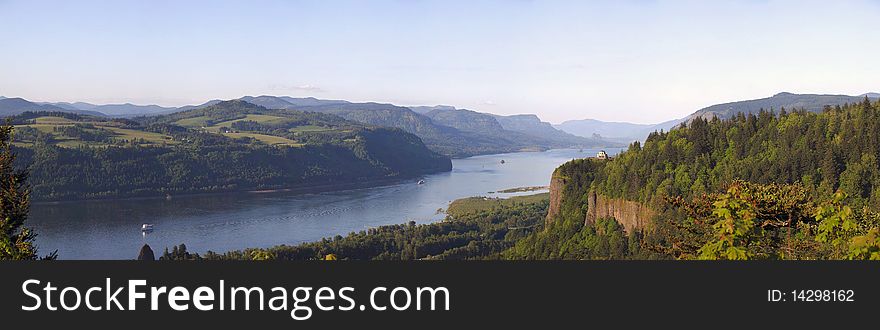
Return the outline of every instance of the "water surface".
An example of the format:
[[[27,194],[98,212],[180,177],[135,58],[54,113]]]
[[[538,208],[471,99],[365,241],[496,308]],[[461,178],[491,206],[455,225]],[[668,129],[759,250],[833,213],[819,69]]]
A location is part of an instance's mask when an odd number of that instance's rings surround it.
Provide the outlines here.
[[[568,160],[596,155],[597,150],[556,150],[479,156],[453,160],[453,171],[424,176],[425,184],[418,185],[415,179],[384,187],[309,194],[285,192],[265,193],[237,193],[175,197],[171,199],[141,199],[79,202],[33,205],[28,223],[38,233],[37,244],[43,254],[57,249],[61,259],[134,259],[143,243],[149,243],[158,255],[166,247],[185,243],[190,251],[202,253],[209,250],[219,252],[250,247],[267,247],[282,244],[291,245],[380,226],[407,222],[428,223],[443,219],[445,215],[437,209],[445,209],[452,200],[472,196],[508,196],[537,193],[488,194],[499,190],[529,186],[546,186],[554,169]],[[143,223],[155,224],[155,231],[145,235],[139,230]],[[606,149],[611,154],[616,154],[620,149]]]

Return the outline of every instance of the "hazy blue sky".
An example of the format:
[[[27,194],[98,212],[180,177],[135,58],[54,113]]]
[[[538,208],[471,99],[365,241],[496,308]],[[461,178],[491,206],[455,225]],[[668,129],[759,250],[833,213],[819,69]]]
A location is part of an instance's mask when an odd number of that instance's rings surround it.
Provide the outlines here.
[[[42,101],[130,102],[140,104],[180,105],[259,94],[305,96],[414,105],[446,104],[499,114],[534,113],[551,122],[587,118],[652,123],[683,116],[710,104],[768,96],[780,92],[859,94],[880,89],[880,1],[338,1],[0,1],[0,95]]]

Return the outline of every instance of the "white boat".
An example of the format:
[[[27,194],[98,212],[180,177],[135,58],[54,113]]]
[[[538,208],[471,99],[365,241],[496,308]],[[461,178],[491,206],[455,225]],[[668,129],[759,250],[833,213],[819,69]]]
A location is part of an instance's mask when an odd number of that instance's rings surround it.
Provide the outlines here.
[[[142,224],[142,226],[141,230],[144,232],[153,231],[153,224]]]
[[[420,180],[416,183],[420,185],[425,183],[425,180]]]

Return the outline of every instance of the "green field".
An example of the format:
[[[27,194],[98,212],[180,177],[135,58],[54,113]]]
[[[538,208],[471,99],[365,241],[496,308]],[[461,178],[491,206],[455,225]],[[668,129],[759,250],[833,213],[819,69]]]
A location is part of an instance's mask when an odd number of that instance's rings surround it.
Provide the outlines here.
[[[210,117],[204,116],[195,117],[182,119],[173,123],[179,126],[188,127],[192,128],[195,127],[203,127],[208,125],[206,124],[210,121]]]
[[[334,130],[331,128],[324,127],[313,125],[302,125],[304,126],[300,126],[294,127],[289,129],[289,131],[295,133],[316,132],[321,132]]]
[[[279,145],[295,147],[302,147],[304,144],[282,137],[270,135],[255,133],[240,132],[238,133],[219,133],[225,136],[238,139],[247,137],[249,138],[253,138],[263,143],[270,145]]]
[[[29,127],[34,128],[44,133],[53,133],[53,129],[55,126],[59,126],[61,125],[43,124],[31,124],[27,125],[17,125],[14,127]]]
[[[56,145],[60,147],[71,148],[76,148],[85,146],[92,147],[105,147],[109,144],[94,142],[77,140],[71,139],[66,140],[59,140],[55,142],[55,146]]]
[[[58,127],[80,124],[88,124],[95,128],[83,128],[83,130],[94,133],[110,134],[113,139],[130,141],[137,140],[140,146],[153,146],[180,143],[168,135],[140,130],[117,127],[122,124],[111,121],[89,120],[80,121],[59,117],[45,116],[33,119],[32,123],[15,126],[33,128],[43,133],[52,135],[53,144],[63,147],[74,148],[85,146],[96,147],[109,146],[112,142],[87,141],[56,131]],[[268,145],[279,146],[302,147],[303,143],[285,137],[252,132],[238,132],[220,133],[220,127],[231,127],[233,123],[247,120],[267,124],[283,124],[292,119],[282,116],[255,114],[248,114],[243,117],[210,125],[211,117],[203,116],[188,118],[179,120],[173,123],[182,127],[198,128],[205,127],[205,131],[223,135],[234,139],[251,138]],[[288,129],[291,133],[302,133],[336,131],[332,128],[315,125],[305,125]],[[18,146],[26,146],[35,142],[24,139],[19,139],[14,143]]]
[[[67,118],[48,116],[42,116],[44,117],[39,117],[34,119],[34,123],[37,124],[72,124],[77,122],[75,121]]]
[[[199,110],[194,113],[173,114],[166,123],[195,129],[202,132],[218,134],[235,139],[250,138],[267,145],[280,146],[302,147],[309,141],[319,141],[342,140],[346,143],[353,143],[359,141],[351,138],[358,132],[354,128],[358,127],[335,116],[294,112],[287,112],[279,110],[269,110],[255,106],[245,110],[215,109],[216,111]],[[243,122],[255,123],[258,125],[242,125]]]
[[[249,114],[242,118],[221,122],[210,126],[206,128],[207,131],[221,134],[228,137],[235,138],[241,138],[248,137],[269,145],[282,146],[301,147],[305,144],[283,137],[251,132],[242,132],[220,133],[220,127],[231,127],[233,123],[243,121],[252,121],[264,124],[283,124],[290,119],[280,116],[253,114]],[[312,125],[305,125],[289,129],[292,132],[316,132],[333,130],[328,128]]]
[[[56,131],[56,127],[68,127],[78,124],[86,124],[91,125],[95,128],[82,128],[86,131],[93,132],[108,131],[114,139],[130,141],[137,139],[144,140],[139,144],[144,146],[167,144],[173,144],[178,142],[172,140],[170,136],[158,133],[144,131],[117,127],[120,123],[105,121],[85,121],[79,122],[66,118],[46,116],[33,119],[34,124],[17,125],[14,127],[26,127],[33,128],[43,133],[51,135],[54,144],[61,147],[74,148],[83,146],[98,147],[103,147],[111,145],[105,142],[85,141],[74,137],[68,136]],[[18,146],[27,146],[34,142],[26,140],[18,139],[14,144]]]
[[[479,197],[473,197],[458,199],[450,203],[446,213],[454,218],[457,218],[465,215],[494,210],[506,207],[511,207],[520,204],[530,204],[549,201],[549,193],[543,193],[539,194],[522,196],[517,196],[505,199],[501,198]]]
[[[289,119],[284,117],[268,115],[253,114],[249,114],[242,118],[221,122],[208,127],[208,131],[215,131],[222,127],[231,127],[233,123],[243,121],[253,121],[259,123],[266,124],[283,123]]]
[[[177,142],[171,140],[171,136],[166,135],[158,133],[136,130],[113,127],[102,126],[100,127],[106,129],[115,133],[117,138],[125,139],[130,141],[135,138],[144,140],[149,143],[156,144],[161,144],[165,143],[172,144]]]

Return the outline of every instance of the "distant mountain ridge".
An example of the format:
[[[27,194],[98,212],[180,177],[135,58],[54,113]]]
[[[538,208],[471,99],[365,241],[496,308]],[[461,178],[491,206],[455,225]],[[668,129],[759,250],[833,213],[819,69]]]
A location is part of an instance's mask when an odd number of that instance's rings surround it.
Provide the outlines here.
[[[522,114],[518,115],[511,115],[507,116],[493,115],[498,121],[504,129],[523,133],[535,136],[541,136],[556,142],[563,143],[587,143],[587,141],[582,139],[601,140],[601,138],[591,137],[581,137],[559,130],[554,127],[550,123],[541,121],[537,115],[531,114]]]
[[[419,136],[431,149],[450,156],[461,157],[482,154],[573,147],[606,147],[621,146],[633,141],[644,140],[650,132],[661,130],[667,131],[696,117],[709,118],[729,118],[739,113],[754,113],[762,109],[778,111],[782,109],[820,112],[824,107],[860,102],[866,97],[873,99],[880,98],[880,93],[866,93],[858,96],[811,94],[796,94],[784,92],[767,98],[724,103],[703,108],[684,118],[672,120],[657,124],[636,124],[621,122],[607,122],[590,119],[566,121],[558,125],[552,125],[531,114],[506,116],[479,112],[446,105],[407,107],[375,102],[357,103],[341,100],[325,100],[312,97],[297,98],[288,96],[245,96],[238,99],[272,109],[287,109],[334,114],[348,120],[376,126],[396,127]],[[0,116],[16,115],[26,111],[45,111],[68,112],[98,116],[127,118],[162,115],[206,107],[217,104],[223,100],[212,100],[202,104],[179,107],[165,107],[154,105],[114,104],[102,105],[80,102],[32,102],[19,98],[0,97]]]
[[[456,128],[463,131],[476,132],[501,132],[506,129],[491,115],[470,110],[462,109],[458,109],[451,107],[442,106],[422,114],[439,124]]]
[[[270,96],[265,95],[256,97],[250,96],[246,96],[239,99],[255,104],[267,104],[262,106],[274,104],[277,107],[269,107],[272,108],[286,108],[292,106],[316,106],[340,104],[350,104],[351,102],[340,100],[323,100],[312,97],[298,98],[287,96]]]
[[[815,94],[795,94],[786,92],[782,92],[767,98],[733,102],[713,105],[699,110],[687,117],[687,120],[698,117],[702,117],[708,119],[715,117],[723,119],[729,118],[739,113],[757,113],[762,109],[767,111],[772,110],[777,112],[784,108],[788,110],[805,110],[811,112],[821,112],[825,106],[831,106],[849,104],[861,102],[865,97],[872,98],[878,98],[870,96],[878,93],[867,93],[859,96],[837,95]]]
[[[436,123],[469,132],[500,133],[506,131],[513,132],[535,138],[544,139],[545,143],[574,146],[579,145],[591,145],[595,146],[598,139],[581,137],[558,130],[549,123],[541,121],[537,115],[530,114],[512,115],[500,115],[485,113],[464,109],[458,109],[452,106],[442,105],[438,106],[426,106],[410,107],[414,111],[430,118]],[[606,147],[617,143],[615,142],[605,141]]]
[[[17,115],[28,111],[33,112],[43,111],[52,112],[64,112],[82,114],[101,116],[105,116],[101,113],[87,110],[73,109],[61,107],[49,104],[43,104],[31,102],[21,98],[4,98],[0,98],[0,117],[5,117]]]
[[[677,126],[683,122],[688,122],[697,117],[708,119],[715,117],[726,119],[741,113],[755,113],[763,109],[768,111],[773,110],[777,112],[784,108],[788,110],[804,110],[812,112],[821,112],[825,106],[832,106],[857,103],[863,101],[865,97],[874,100],[880,98],[880,93],[867,93],[856,96],[816,94],[797,94],[782,92],[767,98],[732,102],[718,104],[703,108],[686,117],[657,124],[637,124],[618,122],[607,122],[591,119],[567,121],[554,126],[561,130],[579,136],[592,136],[597,133],[598,137],[615,141],[629,141],[644,140],[650,132],[662,130],[667,131]]]
[[[417,135],[433,150],[454,157],[461,157],[482,154],[574,147],[582,148],[620,146],[618,143],[578,137],[559,131],[542,122],[535,115],[525,122],[537,124],[536,128],[524,129],[529,125],[521,123],[515,124],[519,119],[489,114],[447,106],[425,107],[406,107],[381,103],[355,103],[342,101],[288,98],[269,96],[243,97],[242,100],[269,108],[277,108],[333,114],[349,120],[379,126],[396,127]],[[504,123],[511,125],[506,128]]]
[[[566,121],[553,127],[568,133],[580,136],[589,136],[614,141],[622,142],[626,143],[643,140],[652,132],[661,130],[668,131],[684,121],[684,119],[677,119],[655,124],[638,124],[623,122],[608,122],[591,119],[586,119],[582,120],[574,120]]]
[[[430,149],[448,156],[457,157],[510,152],[545,150],[555,148],[583,148],[624,146],[620,143],[575,136],[555,129],[549,123],[543,122],[535,115],[500,116],[447,106],[425,107],[407,107],[375,102],[357,103],[341,100],[324,100],[311,97],[299,98],[284,96],[255,95],[235,99],[270,109],[293,110],[332,114],[348,120],[369,125],[398,128],[418,136]],[[151,105],[118,104],[102,105],[80,102],[35,103],[24,100],[2,99],[8,106],[0,109],[0,116],[16,115],[28,111],[45,111],[68,112],[105,117],[137,118],[159,116],[209,107],[224,101],[212,100],[199,105],[193,105],[174,108]]]

